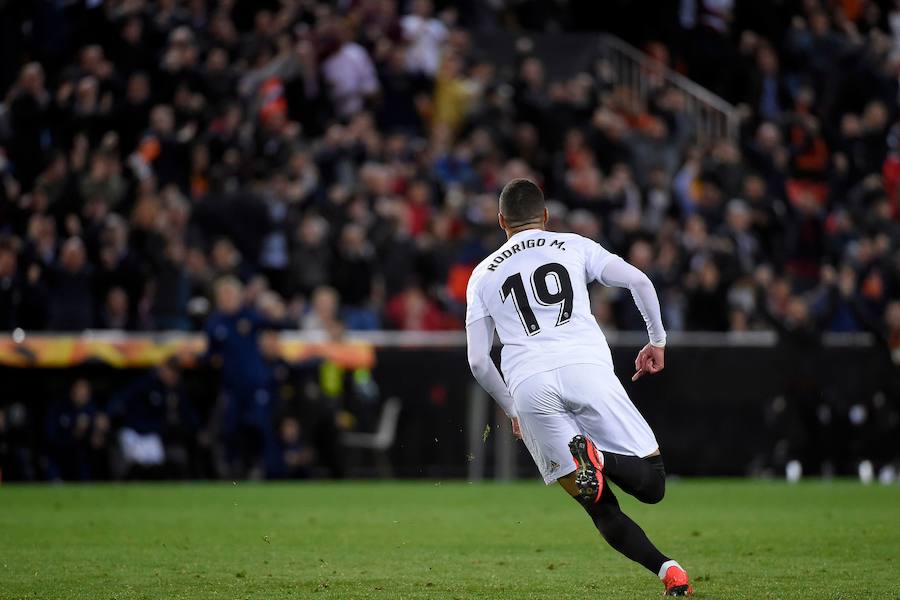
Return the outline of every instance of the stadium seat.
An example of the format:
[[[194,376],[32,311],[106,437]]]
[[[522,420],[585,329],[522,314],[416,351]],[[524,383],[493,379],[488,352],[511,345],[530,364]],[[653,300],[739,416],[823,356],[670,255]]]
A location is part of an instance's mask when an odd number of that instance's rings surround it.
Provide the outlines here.
[[[372,451],[375,461],[376,470],[381,477],[389,478],[393,476],[393,468],[388,453],[394,442],[401,408],[401,402],[396,396],[386,400],[383,406],[377,427],[374,432],[345,432],[342,437],[342,442],[345,447]]]

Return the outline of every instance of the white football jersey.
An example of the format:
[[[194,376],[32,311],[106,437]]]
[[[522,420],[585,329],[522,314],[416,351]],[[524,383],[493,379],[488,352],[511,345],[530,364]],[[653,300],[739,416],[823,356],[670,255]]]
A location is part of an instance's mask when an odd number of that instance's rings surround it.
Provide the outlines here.
[[[530,229],[517,233],[476,267],[468,283],[466,325],[488,316],[492,317],[502,345],[501,368],[510,391],[530,375],[574,364],[601,364],[612,368],[611,354],[605,337],[591,312],[587,284],[599,279],[605,265],[616,256],[592,240],[575,234]]]

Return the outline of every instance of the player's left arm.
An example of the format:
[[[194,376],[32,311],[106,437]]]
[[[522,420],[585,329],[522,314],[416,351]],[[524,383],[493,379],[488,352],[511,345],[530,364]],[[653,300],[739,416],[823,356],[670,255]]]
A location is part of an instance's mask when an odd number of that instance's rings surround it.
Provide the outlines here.
[[[649,337],[649,343],[642,348],[635,361],[635,373],[632,378],[634,382],[645,374],[654,374],[663,370],[666,339],[666,334],[662,321],[660,305],[656,291],[650,279],[641,271],[617,256],[611,255],[604,263],[598,279],[607,286],[626,288],[631,292],[633,299],[645,322]]]
[[[497,402],[512,421],[513,432],[515,436],[521,439],[518,423],[514,408],[514,403],[505,382],[496,367],[490,354],[493,343],[495,328],[493,318],[487,316],[466,324],[467,350],[468,362],[475,378],[478,382]]]

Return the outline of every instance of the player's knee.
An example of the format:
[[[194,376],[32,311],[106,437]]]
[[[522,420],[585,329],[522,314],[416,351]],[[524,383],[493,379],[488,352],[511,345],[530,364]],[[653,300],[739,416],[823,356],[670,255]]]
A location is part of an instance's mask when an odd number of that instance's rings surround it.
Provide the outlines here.
[[[648,459],[653,467],[653,475],[650,479],[649,483],[645,486],[639,498],[643,503],[654,504],[661,502],[665,495],[666,483],[666,477],[661,457],[656,456]]]
[[[661,477],[651,485],[641,499],[644,503],[651,504],[656,504],[662,501],[665,495],[665,478]]]

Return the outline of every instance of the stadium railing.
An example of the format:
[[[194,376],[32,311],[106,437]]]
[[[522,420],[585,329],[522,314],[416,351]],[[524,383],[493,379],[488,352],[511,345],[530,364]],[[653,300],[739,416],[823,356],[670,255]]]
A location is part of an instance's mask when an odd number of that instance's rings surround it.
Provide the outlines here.
[[[649,93],[663,84],[677,89],[685,95],[686,108],[695,125],[695,136],[700,143],[726,138],[736,142],[739,131],[739,117],[736,107],[697,83],[667,67],[659,61],[614,36],[608,35],[600,35],[602,51],[612,64],[618,82],[628,87],[632,93],[629,98],[636,110],[647,103]]]
[[[703,144],[722,139],[738,140],[740,120],[737,108],[719,96],[692,80],[671,69],[660,61],[612,35],[604,34],[568,32],[563,33],[533,32],[521,34],[516,31],[473,32],[473,44],[498,68],[509,71],[515,70],[523,53],[536,56],[543,62],[547,78],[551,80],[563,80],[574,77],[581,73],[595,73],[597,58],[607,59],[613,71],[614,83],[629,89],[628,97],[621,97],[636,113],[643,110],[651,94],[662,87],[676,88],[684,95],[686,115],[690,120],[694,141]]]

